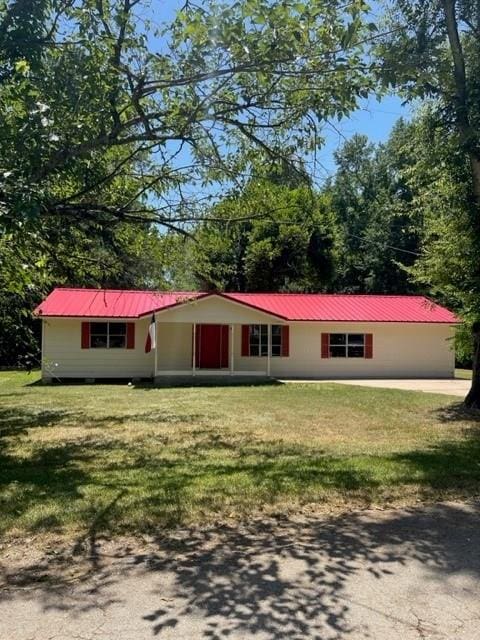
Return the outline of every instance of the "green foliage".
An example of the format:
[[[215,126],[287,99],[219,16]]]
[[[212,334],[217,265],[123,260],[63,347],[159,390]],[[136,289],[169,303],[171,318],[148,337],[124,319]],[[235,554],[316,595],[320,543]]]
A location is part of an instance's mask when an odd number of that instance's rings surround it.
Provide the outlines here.
[[[11,227],[44,214],[68,215],[74,224],[82,216],[101,221],[106,214],[122,220],[144,218],[177,228],[187,225],[198,216],[198,202],[186,200],[181,189],[187,182],[205,185],[250,171],[254,160],[303,154],[319,142],[318,130],[325,118],[345,116],[373,84],[362,42],[370,32],[361,19],[368,8],[362,0],[298,3],[258,0],[230,3],[207,0],[201,6],[187,3],[170,24],[159,30],[138,17],[149,8],[147,0],[101,1],[82,0],[78,2],[13,0],[0,3],[0,68],[4,70],[4,81],[0,87],[0,225]],[[115,192],[115,202],[105,196]]]
[[[61,218],[46,218],[41,227],[32,222],[20,231],[0,236],[0,365],[18,365],[37,366],[39,362],[39,321],[32,318],[31,311],[54,286],[74,286],[140,288],[167,288],[164,265],[166,261],[164,241],[155,229],[124,223],[110,227],[100,226],[88,221],[68,227]]]
[[[480,57],[480,6],[473,0],[440,0],[419,1],[396,0],[384,4],[393,6],[387,21],[391,32],[378,42],[377,57],[381,66],[380,79],[385,87],[393,87],[404,94],[407,99],[430,98],[430,115],[418,130],[417,140],[428,146],[419,148],[418,158],[412,168],[412,181],[417,183],[416,203],[424,212],[423,254],[412,272],[419,282],[425,283],[460,311],[469,326],[474,326],[480,317]],[[474,364],[472,388],[466,399],[467,407],[480,406],[480,357]],[[467,353],[463,332],[458,341],[463,353]]]
[[[388,19],[392,31],[378,46],[377,55],[382,64],[381,80],[388,86],[394,86],[409,99],[429,97],[428,108],[412,132],[416,143],[410,175],[410,183],[417,192],[415,203],[425,214],[424,253],[417,272],[418,277],[457,304],[468,315],[479,314],[480,274],[477,267],[480,250],[480,40],[478,36],[480,25],[479,5],[471,0],[415,2],[397,0]]]
[[[370,143],[365,136],[356,135],[345,143],[335,155],[337,171],[327,188],[338,221],[341,238],[339,265],[334,284],[335,290],[360,292],[409,293],[417,288],[409,279],[406,267],[413,265],[419,245],[420,217],[411,206],[412,193],[404,175],[411,159],[405,147],[410,135],[410,127],[400,119],[386,143],[376,146]]]
[[[328,287],[334,269],[335,251],[335,223],[327,196],[316,195],[308,185],[292,187],[282,184],[275,178],[250,182],[241,193],[234,193],[212,208],[195,232],[194,241],[190,246],[190,264],[198,285],[202,288],[241,291],[319,291]]]
[[[461,314],[466,324],[457,337],[457,354],[460,362],[468,362],[472,352],[471,340],[467,336],[471,323],[476,320],[479,310],[478,302],[480,290],[480,247],[478,243],[478,221],[472,219],[470,170],[467,159],[459,148],[455,133],[446,134],[435,108],[425,108],[410,125],[410,164],[405,173],[412,195],[411,208],[422,215],[421,254],[410,270],[412,278],[436,298]]]
[[[194,185],[196,192],[214,183],[240,181],[267,161],[297,158],[322,142],[318,132],[326,118],[345,116],[373,84],[363,42],[372,31],[362,20],[368,8],[362,0],[346,4],[338,0],[286,3],[281,0],[226,3],[209,0],[198,5],[187,3],[170,24],[157,28],[143,18],[150,8],[148,0],[78,0],[0,0],[0,285],[10,301],[2,321],[4,346],[10,333],[21,336],[19,328],[35,302],[54,284],[101,286],[160,286],[180,275],[171,254],[180,251],[178,239],[160,239],[153,225],[159,224],[170,230],[191,231],[203,214],[199,197],[185,197],[185,184]],[[295,255],[296,264],[278,277],[278,286],[304,286],[316,273],[302,275],[298,256],[308,237],[314,238],[310,251],[318,257],[322,253],[323,231],[305,232],[301,224],[287,233],[287,220],[281,222],[284,249],[279,253],[269,237],[278,227],[256,228],[255,250],[248,256],[248,278],[254,279],[254,270],[265,264],[277,270],[284,254]],[[26,336],[14,347],[19,352],[31,350]],[[12,361],[3,350],[0,358]]]

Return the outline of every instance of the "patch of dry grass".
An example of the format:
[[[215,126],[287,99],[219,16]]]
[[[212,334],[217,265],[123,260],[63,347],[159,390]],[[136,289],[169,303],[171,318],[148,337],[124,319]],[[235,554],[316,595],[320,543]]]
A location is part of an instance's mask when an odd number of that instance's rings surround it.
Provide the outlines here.
[[[480,438],[476,416],[462,413],[457,403],[445,396],[403,391],[327,384],[173,388],[137,388],[124,385],[86,385],[44,386],[32,384],[35,378],[21,373],[1,373],[0,384],[0,531],[15,534],[34,532],[79,533],[94,527],[96,531],[134,533],[162,526],[240,516],[260,511],[295,509],[307,503],[333,508],[377,504],[406,504],[420,500],[473,495],[478,493],[480,478]]]

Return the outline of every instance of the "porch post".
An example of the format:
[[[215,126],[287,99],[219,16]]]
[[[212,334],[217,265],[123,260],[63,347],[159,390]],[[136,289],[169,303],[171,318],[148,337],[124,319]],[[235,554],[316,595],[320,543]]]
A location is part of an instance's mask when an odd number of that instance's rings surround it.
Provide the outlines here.
[[[268,324],[267,327],[267,377],[270,377],[271,361],[270,363],[271,355],[271,324]]]
[[[192,328],[193,332],[192,347],[192,375],[195,376],[196,370],[196,323],[193,323]]]
[[[234,375],[234,325],[230,324],[229,328],[230,332],[230,375]]]
[[[154,364],[154,378],[155,378],[158,368],[158,337],[157,324],[157,320],[155,316],[155,343]]]

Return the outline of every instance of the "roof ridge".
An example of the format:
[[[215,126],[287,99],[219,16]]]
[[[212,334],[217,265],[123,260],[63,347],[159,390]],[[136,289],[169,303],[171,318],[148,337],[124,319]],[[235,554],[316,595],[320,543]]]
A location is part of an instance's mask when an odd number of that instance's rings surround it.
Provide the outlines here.
[[[189,295],[194,294],[200,294],[204,292],[192,291],[169,291],[141,289],[125,289],[113,288],[73,287],[67,287],[57,286],[52,290],[73,291],[100,292],[114,292],[146,294],[150,293],[164,295],[166,294],[171,295],[185,294]]]
[[[431,297],[424,294],[399,294],[377,293],[329,292],[240,292],[236,291],[220,292],[167,290],[133,289],[111,288],[103,287],[99,288],[89,287],[56,286],[53,290],[74,291],[97,292],[128,293],[164,295],[201,295],[216,294],[228,296],[247,296],[251,297],[270,296],[288,297],[293,296],[311,296],[334,297],[374,297],[397,298],[423,298],[437,304]]]
[[[271,296],[318,296],[341,297],[378,297],[401,298],[421,298],[430,299],[429,297],[423,294],[395,294],[373,293],[329,293],[321,292],[315,293],[309,292],[307,293],[295,292],[224,292],[224,295],[260,296],[270,295]]]

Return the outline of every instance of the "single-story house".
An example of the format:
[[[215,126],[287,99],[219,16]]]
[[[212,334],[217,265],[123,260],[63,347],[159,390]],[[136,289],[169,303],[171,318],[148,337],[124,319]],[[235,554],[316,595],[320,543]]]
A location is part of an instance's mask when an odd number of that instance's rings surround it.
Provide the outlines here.
[[[165,376],[199,376],[203,375],[266,376],[285,378],[358,378],[427,377],[446,378],[454,376],[454,330],[459,321],[453,313],[423,296],[272,293],[200,293],[57,288],[34,311],[42,320],[42,375],[45,380],[56,378],[154,378],[158,380]]]

